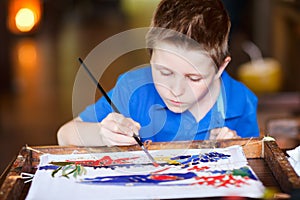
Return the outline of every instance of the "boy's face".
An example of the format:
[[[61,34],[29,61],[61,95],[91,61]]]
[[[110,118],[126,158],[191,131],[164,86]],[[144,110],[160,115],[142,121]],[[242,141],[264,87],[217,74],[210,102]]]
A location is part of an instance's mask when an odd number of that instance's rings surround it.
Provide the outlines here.
[[[210,57],[203,52],[195,50],[189,50],[189,51],[173,47],[167,44],[166,48],[169,50],[155,49],[154,48],[151,60],[153,81],[159,94],[168,108],[170,110],[176,113],[181,113],[189,109],[193,114],[193,110],[197,108],[198,103],[205,103],[205,101],[210,100],[210,91],[216,87],[218,78],[216,78],[216,68],[214,63]]]

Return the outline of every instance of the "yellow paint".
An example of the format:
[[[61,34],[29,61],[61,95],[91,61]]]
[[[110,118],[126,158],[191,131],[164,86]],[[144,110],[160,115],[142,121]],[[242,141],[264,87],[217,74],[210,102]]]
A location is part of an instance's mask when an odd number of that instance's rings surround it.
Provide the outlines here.
[[[171,160],[170,157],[155,157],[156,162],[157,161],[160,161],[165,162],[171,165],[176,165],[181,164],[181,163],[175,160]]]

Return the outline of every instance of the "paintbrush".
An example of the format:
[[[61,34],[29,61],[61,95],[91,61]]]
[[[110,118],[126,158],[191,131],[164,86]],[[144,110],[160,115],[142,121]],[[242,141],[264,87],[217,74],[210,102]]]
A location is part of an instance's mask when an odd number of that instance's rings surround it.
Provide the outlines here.
[[[100,84],[95,78],[86,65],[80,57],[79,60],[79,61],[86,71],[90,77],[97,86],[97,87],[103,95],[107,101],[112,107],[112,108],[116,113],[120,113],[120,112],[113,102],[112,102],[110,98]],[[134,132],[133,134],[133,138],[135,139],[138,144],[142,149],[155,167],[159,166],[159,165],[154,159],[145,147],[142,142],[139,138]]]

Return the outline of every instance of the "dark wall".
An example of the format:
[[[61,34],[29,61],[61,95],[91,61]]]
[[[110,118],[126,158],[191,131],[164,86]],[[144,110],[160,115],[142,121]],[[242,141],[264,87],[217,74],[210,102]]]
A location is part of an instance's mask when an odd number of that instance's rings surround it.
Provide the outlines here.
[[[11,87],[11,66],[9,58],[10,39],[10,35],[6,27],[7,11],[7,2],[5,1],[0,1],[0,39],[1,43],[0,54],[0,94],[2,94],[8,92]]]

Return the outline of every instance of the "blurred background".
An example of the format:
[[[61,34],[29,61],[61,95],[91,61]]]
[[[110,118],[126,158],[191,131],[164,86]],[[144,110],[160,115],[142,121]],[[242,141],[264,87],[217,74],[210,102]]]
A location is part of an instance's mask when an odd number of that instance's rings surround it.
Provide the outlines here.
[[[0,145],[0,174],[17,155],[22,146],[57,145],[56,132],[61,125],[73,118],[72,107],[72,91],[75,77],[79,66],[78,57],[85,58],[92,49],[107,38],[128,29],[149,26],[152,14],[159,1],[154,0],[15,0],[0,0]],[[259,96],[258,116],[261,133],[277,137],[279,146],[286,149],[295,147],[299,144],[300,72],[300,0],[223,0],[232,20],[232,28],[230,36],[230,50],[232,58],[228,71],[232,76],[243,82]],[[113,62],[105,72],[100,81],[105,89],[109,90],[114,84],[119,74],[131,68],[148,62],[148,56],[146,51],[138,50],[122,56]],[[95,94],[95,100],[100,95]]]

